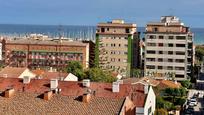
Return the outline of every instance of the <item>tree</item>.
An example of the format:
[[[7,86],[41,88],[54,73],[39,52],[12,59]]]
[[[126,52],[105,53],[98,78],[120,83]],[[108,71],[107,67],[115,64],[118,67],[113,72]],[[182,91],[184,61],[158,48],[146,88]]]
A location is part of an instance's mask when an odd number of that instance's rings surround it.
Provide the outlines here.
[[[200,61],[203,61],[204,51],[204,47],[198,46],[197,46],[195,50],[195,54],[196,58]]]
[[[137,77],[137,78],[141,77],[141,70],[139,69],[132,69],[132,77]]]
[[[95,54],[94,63],[94,67],[99,68],[99,36],[100,35],[96,34],[96,38],[95,47]]]
[[[157,109],[154,114],[155,115],[168,115],[168,112],[164,109]]]
[[[82,80],[85,76],[85,72],[84,74],[83,68],[80,62],[76,61],[71,61],[69,62],[68,63],[68,64],[66,68],[66,72],[69,73],[71,73],[75,75],[80,79],[78,80]]]
[[[159,109],[164,108],[162,109],[170,110],[172,108],[173,104],[169,102],[164,100],[162,97],[158,96],[156,98],[156,108]]]
[[[110,72],[106,71],[101,70],[103,69],[97,68],[91,68],[85,72],[87,78],[91,80],[91,81],[98,82],[109,82],[110,83],[116,81],[116,78],[112,76]]]
[[[182,86],[186,88],[190,88],[191,84],[192,83],[188,80],[185,80],[180,82]]]

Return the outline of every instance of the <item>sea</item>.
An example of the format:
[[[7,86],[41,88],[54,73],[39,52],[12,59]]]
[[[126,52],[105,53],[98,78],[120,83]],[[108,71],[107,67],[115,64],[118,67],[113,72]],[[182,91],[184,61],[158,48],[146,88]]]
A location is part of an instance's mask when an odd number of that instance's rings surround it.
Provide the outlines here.
[[[88,26],[84,25],[80,26],[70,25],[34,25],[16,24],[0,24],[0,36],[7,37],[22,37],[27,36],[31,34],[39,34],[46,35],[53,38],[59,37],[61,35],[65,38],[69,38],[75,40],[79,39],[86,40],[93,40],[94,42],[95,38],[96,26]],[[204,44],[204,28],[191,28],[191,30],[194,34],[194,44],[199,45]],[[143,27],[138,27],[137,30],[142,33],[141,37],[142,39],[143,33],[145,30],[145,28]]]

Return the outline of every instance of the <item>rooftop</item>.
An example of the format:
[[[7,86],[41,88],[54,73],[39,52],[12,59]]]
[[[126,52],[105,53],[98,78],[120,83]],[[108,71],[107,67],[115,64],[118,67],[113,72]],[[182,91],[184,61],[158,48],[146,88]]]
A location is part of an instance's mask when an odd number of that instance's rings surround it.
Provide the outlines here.
[[[181,86],[182,85],[178,82],[176,82],[168,80],[161,80],[158,86],[160,86],[158,87],[163,89],[168,88],[180,88]]]
[[[28,68],[14,67],[10,67],[8,66],[4,68],[0,71],[0,77],[16,78],[17,78]]]
[[[27,44],[42,45],[62,45],[77,46],[87,46],[87,43],[84,43],[80,41],[70,41],[62,40],[62,42],[59,42],[59,40],[55,41],[51,40],[44,40],[30,39],[26,39],[28,38],[24,39],[12,40],[7,40],[6,43],[13,44]]]
[[[142,84],[133,84],[135,85],[127,84],[121,84],[120,87],[120,91],[117,93],[112,92],[112,84],[110,83],[99,83],[91,82],[89,89],[94,92],[94,97],[99,98],[118,99],[123,99],[128,96],[133,102],[137,107],[143,107],[145,103],[146,94],[144,94],[144,85]],[[50,91],[50,80],[42,79],[32,79],[29,84],[24,85],[22,81],[22,79],[10,78],[0,78],[0,91],[4,91],[7,89],[12,87],[13,88],[17,91],[22,92],[22,91],[31,93],[40,94],[41,94],[47,91]],[[60,95],[65,96],[72,96],[77,97],[83,95],[87,90],[87,88],[85,88],[82,86],[82,82],[60,81],[58,81],[59,86],[57,87],[61,89],[61,91]]]
[[[77,96],[64,96],[57,94],[54,95],[51,100],[47,101],[40,98],[38,98],[40,94],[34,93],[20,92],[16,92],[14,97],[8,99],[0,96],[0,106],[1,106],[0,110],[0,114],[23,114],[27,115],[46,114],[52,114],[59,115],[63,114],[78,115],[88,115],[86,114],[93,115],[101,115],[99,114],[111,115],[118,114],[121,106],[122,106],[124,99],[125,98],[117,99],[112,99],[100,97],[92,97],[90,103],[86,104],[79,101],[78,102]]]
[[[125,23],[124,20],[118,19],[117,20],[113,20],[110,22],[104,23],[100,23],[96,26],[100,27],[104,27],[102,26],[107,27],[123,27],[136,28],[136,24],[130,23]]]
[[[63,77],[64,78],[68,76],[68,73],[58,72],[52,72],[38,69],[36,70],[31,71],[37,75],[37,76],[42,78],[43,79],[58,79],[59,77]]]

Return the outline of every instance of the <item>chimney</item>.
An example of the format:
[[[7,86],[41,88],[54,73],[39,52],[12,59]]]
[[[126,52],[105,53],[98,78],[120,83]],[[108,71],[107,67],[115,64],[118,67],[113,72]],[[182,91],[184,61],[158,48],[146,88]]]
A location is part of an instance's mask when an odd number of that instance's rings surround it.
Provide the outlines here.
[[[44,93],[44,95],[43,99],[46,100],[50,100],[53,94],[53,92],[51,91]]]
[[[112,92],[119,92],[120,88],[119,85],[120,87],[120,83],[118,82],[113,82],[112,87]]]
[[[28,76],[24,76],[23,79],[23,83],[25,84],[29,84],[30,82],[30,77]]]
[[[82,102],[87,103],[89,103],[91,99],[91,94],[89,93],[85,93],[84,95],[83,93]]]
[[[144,93],[147,94],[148,94],[149,89],[149,85],[144,85]]]
[[[5,91],[5,97],[8,98],[13,97],[15,91],[12,87],[12,89],[9,89]]]
[[[55,90],[58,86],[58,79],[51,79],[50,82],[50,86],[51,90]]]
[[[90,80],[89,79],[85,79],[81,82],[83,82],[83,87],[90,87]]]
[[[53,68],[51,66],[49,72],[53,72]]]

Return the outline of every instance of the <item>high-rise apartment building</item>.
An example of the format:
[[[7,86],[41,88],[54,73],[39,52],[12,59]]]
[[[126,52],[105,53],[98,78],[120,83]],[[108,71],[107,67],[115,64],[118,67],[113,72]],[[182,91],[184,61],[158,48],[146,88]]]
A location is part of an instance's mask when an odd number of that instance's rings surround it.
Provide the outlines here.
[[[148,23],[146,27],[145,38],[145,61],[144,70],[146,75],[152,75],[158,79],[162,79],[167,78],[171,77],[176,79],[174,80],[184,80],[188,78],[191,74],[191,70],[193,59],[193,35],[190,31],[189,27],[186,27],[177,17],[173,16],[162,16],[160,22],[152,22]]]
[[[99,45],[98,50],[99,48],[99,66],[103,69],[112,70],[117,72],[123,75],[124,76],[131,76],[131,70],[139,65],[139,37],[140,33],[138,31],[137,33],[136,24],[128,23],[126,23],[122,20],[112,20],[111,22],[103,23],[99,23],[97,26],[96,39],[98,39]]]

